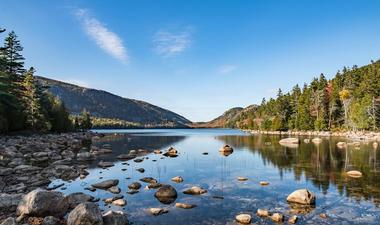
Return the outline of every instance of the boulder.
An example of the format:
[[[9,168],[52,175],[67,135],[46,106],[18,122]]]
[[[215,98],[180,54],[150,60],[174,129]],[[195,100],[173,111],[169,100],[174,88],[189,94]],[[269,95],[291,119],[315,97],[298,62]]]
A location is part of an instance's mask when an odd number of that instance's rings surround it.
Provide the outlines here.
[[[306,205],[314,205],[316,197],[315,196],[313,193],[306,189],[299,189],[290,194],[287,198],[287,201],[292,203],[296,203]]]
[[[114,179],[109,179],[111,180],[107,180],[97,183],[91,185],[92,187],[102,189],[107,189],[114,186],[118,185],[119,181],[120,180]]]
[[[15,219],[11,217],[10,217],[6,219],[0,224],[1,225],[17,225],[17,223]]]
[[[67,202],[68,202],[70,210],[71,209],[73,209],[78,205],[82,203],[88,202],[92,202],[94,199],[94,197],[81,192],[78,192],[70,194],[65,197]]]
[[[65,215],[69,207],[68,203],[65,199],[62,193],[53,191],[48,191],[40,189],[35,190],[30,192],[22,198],[17,208],[16,214],[20,216],[21,220],[25,215],[32,216],[50,216],[61,217]]]
[[[103,221],[104,225],[128,225],[129,223],[127,216],[124,212],[120,211],[109,211],[104,214],[103,215]]]
[[[174,187],[173,187],[169,185],[165,185],[161,187],[156,191],[155,196],[161,203],[165,204],[169,204],[175,201],[177,197],[177,192]]]
[[[195,195],[200,195],[208,192],[206,191],[208,190],[195,186],[191,188],[184,191],[183,192],[184,194]]]
[[[175,176],[177,177],[173,177],[171,180],[174,182],[179,183],[183,182],[183,178],[180,176]]]
[[[101,212],[98,206],[94,203],[81,203],[76,207],[69,213],[67,221],[67,225],[103,225],[103,220]]]
[[[61,223],[60,219],[57,218],[52,216],[48,216],[44,218],[42,224],[43,225],[61,225]]]
[[[251,222],[251,215],[247,214],[240,214],[235,217],[236,221],[242,224],[250,224]]]

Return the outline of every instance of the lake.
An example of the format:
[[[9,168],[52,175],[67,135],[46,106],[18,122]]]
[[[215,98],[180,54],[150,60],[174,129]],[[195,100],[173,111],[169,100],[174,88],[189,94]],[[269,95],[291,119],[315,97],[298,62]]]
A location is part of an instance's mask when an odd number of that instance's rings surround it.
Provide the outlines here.
[[[112,193],[102,190],[91,192],[83,189],[94,183],[109,179],[119,179],[119,187],[128,205],[121,207],[106,204],[101,200],[99,204],[103,210],[121,210],[127,213],[130,221],[135,224],[235,224],[235,216],[240,213],[252,214],[252,224],[276,224],[269,219],[256,216],[257,209],[267,209],[272,213],[278,212],[284,214],[286,222],[290,216],[295,214],[299,216],[298,224],[380,224],[380,152],[371,142],[348,146],[342,149],[335,147],[338,141],[351,141],[340,138],[323,138],[322,143],[304,142],[308,137],[300,137],[301,143],[296,149],[278,145],[279,140],[284,137],[269,135],[249,135],[239,130],[223,129],[137,129],[133,130],[96,130],[109,134],[92,144],[99,146],[110,144],[113,150],[112,154],[102,155],[98,159],[115,162],[115,166],[106,169],[98,168],[96,160],[88,165],[90,174],[85,178],[67,182],[56,180],[50,185],[65,183],[60,190],[66,194],[77,192],[83,192],[102,199],[112,197]],[[198,206],[191,209],[176,208],[173,203],[168,205],[160,203],[154,196],[156,189],[143,189],[147,185],[138,180],[144,177],[153,177],[161,183],[172,185],[178,192],[177,202],[194,204]],[[180,156],[173,158],[151,153],[139,158],[144,158],[143,162],[125,161],[118,161],[116,156],[136,149],[146,149],[151,151],[159,149],[165,152],[170,146],[178,150]],[[286,198],[293,190],[307,188],[316,195],[316,207],[295,207],[287,203]],[[207,189],[207,193],[199,196],[185,195],[181,191],[192,186],[198,186]],[[129,184],[137,181],[143,185],[139,193],[131,195],[127,194]],[[153,216],[146,210],[151,207],[160,207],[170,210],[167,214]],[[232,154],[227,156],[219,154],[219,148],[226,144],[235,148]],[[348,170],[360,170],[364,175],[359,178],[352,178],[345,175]],[[181,183],[175,183],[170,179],[179,175],[185,180]],[[248,181],[237,181],[238,176],[248,177]],[[269,185],[261,186],[259,181],[268,181]],[[144,167],[144,174],[135,170]],[[321,218],[322,213],[327,214],[327,218]]]

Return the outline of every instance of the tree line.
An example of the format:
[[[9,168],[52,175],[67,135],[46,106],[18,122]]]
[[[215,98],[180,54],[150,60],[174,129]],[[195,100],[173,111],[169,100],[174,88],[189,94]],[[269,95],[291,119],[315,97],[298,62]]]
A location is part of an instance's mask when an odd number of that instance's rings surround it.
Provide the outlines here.
[[[15,32],[11,30],[5,38],[3,46],[0,49],[0,133],[4,133],[21,131],[44,132],[66,132],[81,129],[91,129],[91,121],[90,114],[84,110],[81,115],[75,116],[71,116],[67,110],[64,103],[58,98],[48,92],[46,87],[39,83],[35,77],[36,70],[32,67],[27,69],[23,67],[25,59],[22,54],[23,48]],[[0,35],[7,31],[0,28]]]
[[[314,78],[310,84],[304,84],[301,88],[298,84],[294,86],[290,92],[286,93],[279,89],[276,98],[263,99],[260,105],[252,112],[242,114],[234,126],[244,129],[249,129],[271,131],[302,130],[331,131],[364,130],[380,130],[380,60],[377,61],[373,61],[368,65],[361,67],[355,65],[350,68],[345,67],[329,80],[322,74],[318,77]]]

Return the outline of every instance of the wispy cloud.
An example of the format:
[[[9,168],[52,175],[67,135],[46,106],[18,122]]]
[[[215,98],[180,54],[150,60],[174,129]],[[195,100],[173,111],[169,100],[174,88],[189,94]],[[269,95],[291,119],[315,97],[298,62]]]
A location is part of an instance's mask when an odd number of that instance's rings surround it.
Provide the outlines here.
[[[236,70],[238,67],[235,65],[222,65],[221,67],[220,65],[218,72],[219,70],[219,73],[223,74],[227,74],[232,72]]]
[[[91,15],[87,9],[76,9],[74,12],[76,16],[79,20],[84,30],[89,37],[103,50],[110,55],[123,63],[127,63],[129,58],[126,48],[124,47],[122,39],[115,33],[111,31],[102,23],[97,19]]]
[[[154,35],[153,38],[154,49],[156,53],[164,57],[171,57],[179,54],[183,52],[189,48],[191,46],[192,42],[192,38],[193,28],[191,27],[186,27],[184,28],[176,31],[162,30],[157,31]]]

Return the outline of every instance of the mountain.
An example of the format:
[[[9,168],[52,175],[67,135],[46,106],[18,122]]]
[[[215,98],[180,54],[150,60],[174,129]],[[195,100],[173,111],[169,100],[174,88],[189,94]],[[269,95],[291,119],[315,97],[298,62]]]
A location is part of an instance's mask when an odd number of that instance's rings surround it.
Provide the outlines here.
[[[143,101],[121,97],[105,91],[88,88],[83,87],[59,81],[43,77],[38,76],[37,81],[48,88],[49,92],[58,97],[63,101],[71,114],[79,114],[84,109],[90,112],[93,117],[111,119],[119,122],[121,121],[142,127],[187,127],[191,122],[182,116],[170,111],[148,103]]]
[[[241,120],[244,116],[246,114],[255,111],[257,107],[256,105],[251,105],[245,108],[239,107],[235,107],[230,109],[225,112],[220,116],[208,122],[200,122],[194,123],[193,122],[192,127],[203,128],[218,128],[229,127],[233,128],[237,127],[237,122]]]

